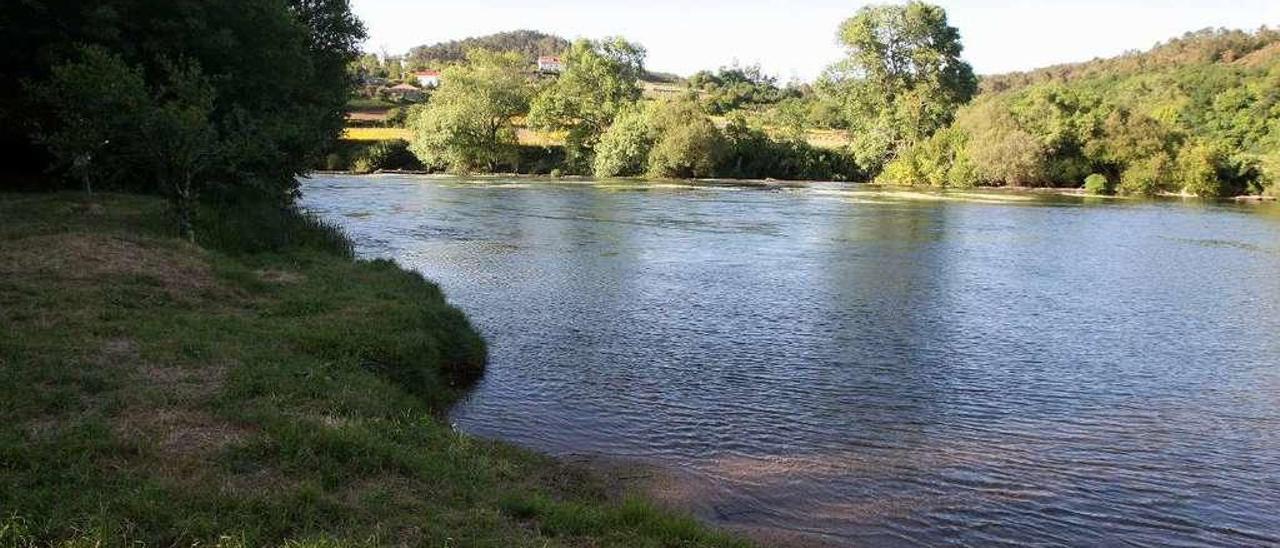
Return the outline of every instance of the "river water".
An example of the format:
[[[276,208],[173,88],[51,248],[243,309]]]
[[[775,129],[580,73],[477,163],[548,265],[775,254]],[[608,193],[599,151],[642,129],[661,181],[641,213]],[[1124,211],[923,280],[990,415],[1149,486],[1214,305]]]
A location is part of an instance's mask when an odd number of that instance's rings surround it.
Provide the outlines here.
[[[319,176],[303,182],[303,205],[348,229],[363,257],[390,257],[434,280],[469,314],[491,344],[487,375],[451,415],[459,429],[556,454],[585,454],[641,460],[680,471],[685,501],[715,523],[786,531],[850,545],[1280,545],[1280,206],[1127,201],[1020,194],[898,192],[835,184],[770,188],[384,176]]]

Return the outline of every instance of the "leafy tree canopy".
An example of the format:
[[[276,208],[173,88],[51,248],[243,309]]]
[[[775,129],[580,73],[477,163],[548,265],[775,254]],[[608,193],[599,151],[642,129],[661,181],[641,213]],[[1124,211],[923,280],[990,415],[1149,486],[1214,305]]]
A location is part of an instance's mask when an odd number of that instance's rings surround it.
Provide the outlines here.
[[[903,5],[881,5],[865,7],[841,25],[838,37],[847,50],[847,58],[829,68],[820,81],[820,88],[840,99],[850,130],[855,154],[865,168],[876,169],[902,148],[921,141],[951,121],[954,111],[974,96],[978,83],[971,68],[961,57],[963,49],[958,30],[949,25],[944,9],[917,0]]]
[[[513,118],[527,111],[532,90],[524,58],[516,52],[501,53],[479,49],[468,52],[467,63],[450,66],[444,72],[441,85],[427,105],[416,108],[409,116],[409,126],[415,136],[410,149],[425,165],[445,168],[454,172],[465,173],[480,170],[492,171],[496,166],[514,162],[517,140]]]
[[[466,60],[468,51],[472,49],[482,49],[500,52],[513,52],[519,54],[526,62],[531,62],[540,56],[559,56],[569,49],[570,42],[561,37],[532,30],[517,30],[489,35],[449,41],[435,44],[415,47],[410,50],[407,61],[412,68],[420,68],[434,66],[441,66]]]
[[[533,101],[529,114],[529,125],[545,130],[564,132],[570,167],[576,171],[584,171],[590,164],[594,146],[621,110],[637,102],[642,94],[638,81],[644,73],[645,48],[619,37],[600,40],[580,40],[574,43],[565,58],[565,71]]]

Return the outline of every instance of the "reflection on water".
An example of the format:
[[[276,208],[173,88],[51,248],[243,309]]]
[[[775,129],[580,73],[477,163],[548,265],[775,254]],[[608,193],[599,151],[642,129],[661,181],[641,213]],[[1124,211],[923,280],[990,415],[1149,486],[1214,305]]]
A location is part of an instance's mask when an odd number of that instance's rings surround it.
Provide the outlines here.
[[[489,373],[452,416],[463,430],[551,452],[636,458],[678,468],[688,477],[681,495],[722,523],[798,530],[838,542],[877,544],[1177,544],[1248,545],[1280,543],[1280,221],[1274,207],[1125,202],[1010,194],[898,193],[833,185],[776,190],[625,183],[476,182],[403,176],[325,177],[304,182],[304,205],[347,227],[364,255],[390,257],[438,281],[484,332],[492,345]]]

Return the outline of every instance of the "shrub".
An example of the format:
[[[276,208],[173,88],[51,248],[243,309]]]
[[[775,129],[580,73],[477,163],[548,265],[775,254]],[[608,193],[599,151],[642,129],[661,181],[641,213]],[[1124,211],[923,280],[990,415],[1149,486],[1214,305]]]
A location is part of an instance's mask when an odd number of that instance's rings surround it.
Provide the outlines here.
[[[1153,156],[1132,162],[1124,171],[1121,177],[1119,191],[1124,194],[1133,195],[1151,196],[1168,189],[1168,182],[1170,178],[1170,159],[1161,153]]]
[[[1089,194],[1100,195],[1107,195],[1114,194],[1115,189],[1111,182],[1105,175],[1095,173],[1090,175],[1085,179],[1084,188]]]
[[[656,143],[649,156],[648,175],[658,178],[693,178],[713,176],[723,153],[723,138],[710,120],[704,117],[689,120],[684,124],[668,126]]]
[[[1268,156],[1263,158],[1260,169],[1261,174],[1260,181],[1260,185],[1264,193],[1273,196],[1280,196],[1280,152],[1274,152]]]
[[[642,105],[624,111],[617,116],[613,124],[605,131],[596,147],[593,168],[594,175],[602,178],[640,175],[646,171],[649,154],[654,144],[654,130],[651,126],[650,113]]]
[[[1194,144],[1188,143],[1179,152],[1177,160],[1177,175],[1184,193],[1207,198],[1219,197],[1224,194],[1226,189],[1223,181],[1219,176],[1219,166],[1222,162],[1221,155],[1210,147],[1202,144]]]

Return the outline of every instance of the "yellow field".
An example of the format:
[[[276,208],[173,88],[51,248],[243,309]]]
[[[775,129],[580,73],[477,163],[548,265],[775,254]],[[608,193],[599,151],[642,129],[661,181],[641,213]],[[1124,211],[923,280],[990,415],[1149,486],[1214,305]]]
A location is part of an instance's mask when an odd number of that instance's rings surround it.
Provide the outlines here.
[[[357,141],[379,141],[399,139],[411,140],[412,134],[410,130],[402,128],[360,127],[347,127],[344,131],[342,139]],[[520,144],[536,146],[549,146],[563,144],[563,138],[555,135],[517,127],[517,136]]]
[[[379,141],[399,139],[411,140],[411,131],[402,128],[362,127],[349,127],[344,130],[343,139],[358,141]],[[835,130],[809,130],[807,141],[813,146],[825,148],[840,148],[848,143],[847,137],[843,132]],[[517,129],[517,134],[520,144],[535,146],[550,146],[563,144],[563,137],[521,127]],[[720,127],[726,123],[722,117],[714,117]]]
[[[378,141],[399,139],[410,140],[412,134],[408,129],[400,128],[366,127],[349,127],[344,129],[343,139],[359,141]]]

